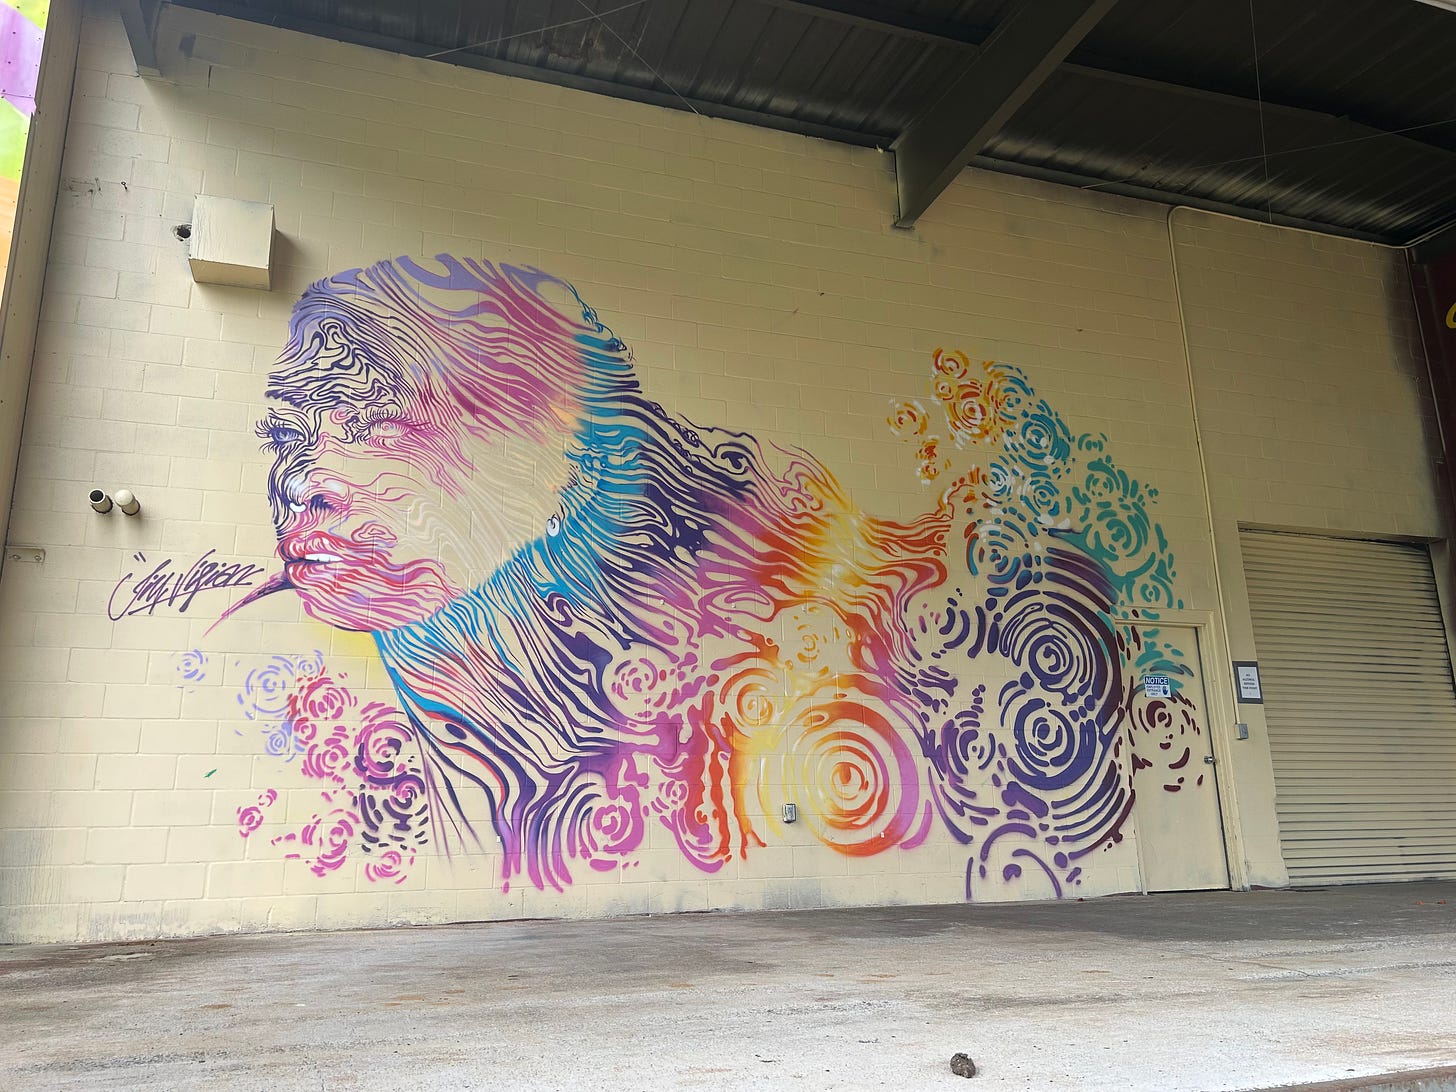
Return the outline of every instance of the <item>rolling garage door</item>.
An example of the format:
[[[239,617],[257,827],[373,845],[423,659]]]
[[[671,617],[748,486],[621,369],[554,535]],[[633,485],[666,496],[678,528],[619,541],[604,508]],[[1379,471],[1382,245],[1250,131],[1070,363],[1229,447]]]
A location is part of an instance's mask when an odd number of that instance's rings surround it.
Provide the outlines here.
[[[1419,546],[1245,531],[1241,541],[1265,703],[1284,858],[1293,884],[1380,881],[1456,875],[1456,702],[1447,645],[1428,552]]]

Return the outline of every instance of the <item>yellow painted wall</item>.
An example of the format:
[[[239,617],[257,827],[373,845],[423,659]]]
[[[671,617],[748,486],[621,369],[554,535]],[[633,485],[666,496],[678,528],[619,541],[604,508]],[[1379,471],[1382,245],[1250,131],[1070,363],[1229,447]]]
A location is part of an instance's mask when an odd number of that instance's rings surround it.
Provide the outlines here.
[[[1436,478],[1440,445],[1404,255],[1355,242],[1177,210],[1172,225],[1209,485],[1232,658],[1257,660],[1238,539],[1240,527],[1352,536],[1445,540],[1449,533]],[[1238,718],[1248,723],[1262,761],[1239,765],[1236,788],[1240,799],[1268,799],[1274,791],[1272,769],[1262,757],[1267,728],[1262,705],[1241,705]],[[1268,873],[1278,869],[1279,845],[1275,824],[1245,828],[1246,853]]]
[[[1284,883],[1263,725],[1233,705],[1226,660],[1249,643],[1236,546],[1237,522],[1437,537],[1426,404],[1399,257],[1378,249],[1179,211],[1136,202],[978,172],[964,174],[911,233],[889,228],[896,195],[890,156],[375,52],[167,7],[158,33],[163,80],[136,78],[119,20],[94,8],[85,27],[10,540],[45,549],[44,563],[7,563],[0,591],[0,937],[63,940],[512,917],[962,900],[1080,896],[1137,890],[1151,871],[1140,858],[1137,816],[1094,823],[1082,857],[1060,864],[1035,815],[981,859],[989,832],[1016,821],[1001,774],[1022,740],[1008,726],[1020,671],[1012,655],[939,659],[919,620],[951,630],[948,597],[981,604],[997,566],[997,481],[1025,501],[1046,471],[1047,521],[1030,531],[1028,574],[1071,535],[1108,581],[1166,589],[1165,602],[1123,597],[1102,613],[1129,705],[1100,761],[1118,805],[1147,807],[1179,779],[1157,741],[1210,746],[1220,765],[1234,885]],[[286,699],[325,678],[356,743],[372,703],[404,715],[373,639],[339,628],[326,600],[274,593],[219,621],[242,587],[149,599],[138,583],[169,559],[156,584],[209,556],[254,590],[281,570],[256,422],[299,295],[318,278],[401,254],[440,255],[539,268],[569,283],[628,348],[645,396],[716,443],[755,436],[758,481],[807,482],[824,520],[793,523],[795,596],[723,607],[738,628],[697,643],[675,707],[689,752],[701,742],[707,691],[727,686],[727,662],[754,642],[753,667],[779,666],[768,731],[740,710],[722,774],[683,776],[641,751],[641,842],[617,853],[608,805],[630,791],[601,773],[581,774],[595,798],[551,868],[505,857],[479,793],[373,842],[329,818],[383,798],[323,777]],[[892,725],[869,750],[907,776],[876,788],[890,819],[867,818],[847,804],[876,766],[839,750],[811,777],[793,758],[814,722],[791,719],[808,694],[873,690],[863,648],[835,622],[868,618],[953,679],[962,712],[982,685],[979,737],[959,736],[974,772],[953,777],[910,727]],[[422,488],[404,530],[480,579],[516,546],[511,519],[537,520],[537,546],[574,533],[570,515],[553,531],[565,449],[540,426],[501,469],[474,475],[474,517],[449,506],[450,485]],[[177,235],[199,193],[273,204],[278,227],[271,292],[194,285]],[[946,577],[886,614],[854,603],[855,580],[883,579],[913,526],[939,528]],[[1138,729],[1140,674],[1166,670],[1188,688],[1200,653],[1207,698]],[[1030,464],[1018,452],[1039,399],[1072,446]],[[1125,508],[1139,545],[1086,538],[1101,499]],[[91,512],[89,488],[135,490],[142,515]],[[851,696],[843,740],[872,736],[872,713],[901,707]],[[673,795],[695,779],[737,801],[685,810]],[[1154,609],[1166,632],[1129,651],[1131,612]],[[765,531],[738,558],[761,582],[776,548]],[[731,832],[710,846],[671,833],[697,815]],[[1195,391],[1211,484],[1213,530],[1194,422]],[[1146,747],[1159,780],[1133,780],[1135,748]],[[569,388],[553,405],[578,428],[583,411]],[[788,661],[804,632],[826,658]],[[946,487],[977,471],[974,503]],[[791,796],[806,814],[785,826],[777,806]],[[976,765],[987,737],[1011,751]],[[1133,566],[1172,558],[1167,580]],[[1236,718],[1253,723],[1254,739],[1232,740]],[[500,638],[518,652],[539,629]],[[713,533],[751,523],[746,508]]]

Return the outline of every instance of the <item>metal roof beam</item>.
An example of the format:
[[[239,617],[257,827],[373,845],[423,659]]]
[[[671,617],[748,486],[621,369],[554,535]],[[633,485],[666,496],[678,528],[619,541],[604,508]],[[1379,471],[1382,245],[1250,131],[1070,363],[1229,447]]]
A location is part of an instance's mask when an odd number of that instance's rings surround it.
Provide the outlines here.
[[[908,127],[894,143],[899,204],[896,226],[910,228],[958,174],[1044,82],[1068,54],[1112,7],[1117,0],[1022,0],[1011,9],[942,97]]]
[[[938,19],[886,8],[881,0],[760,0],[767,5],[932,45],[950,48],[974,56],[990,34],[984,27],[953,20]],[[1063,62],[1061,70],[1092,78],[1142,87],[1154,92],[1164,92],[1205,99],[1239,108],[1280,112],[1291,116],[1352,121],[1375,132],[1386,132],[1388,126],[1354,116],[1351,111],[1337,106],[1260,101],[1247,96],[1152,76],[1123,71],[1114,59],[1088,55],[1078,62]],[[1428,147],[1442,147],[1425,140],[1401,134],[1390,135]]]
[[[863,0],[761,0],[771,7],[938,45],[962,49],[979,47],[990,35],[987,29],[956,21],[933,18],[906,11],[886,8],[883,3]]]

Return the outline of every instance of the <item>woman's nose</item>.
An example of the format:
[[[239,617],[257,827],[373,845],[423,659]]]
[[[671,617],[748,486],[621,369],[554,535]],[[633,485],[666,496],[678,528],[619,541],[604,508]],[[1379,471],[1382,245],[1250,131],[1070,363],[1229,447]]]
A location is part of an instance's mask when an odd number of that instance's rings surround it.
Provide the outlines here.
[[[351,492],[347,482],[340,476],[329,471],[316,468],[294,479],[288,491],[288,505],[291,511],[297,514],[311,512],[320,515],[345,512],[348,508]]]

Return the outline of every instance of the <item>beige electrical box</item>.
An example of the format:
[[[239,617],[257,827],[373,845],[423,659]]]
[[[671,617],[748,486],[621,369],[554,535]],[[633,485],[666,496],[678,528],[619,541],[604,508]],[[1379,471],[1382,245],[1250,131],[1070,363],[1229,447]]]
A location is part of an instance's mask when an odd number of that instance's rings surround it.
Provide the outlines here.
[[[271,288],[271,263],[274,229],[274,207],[269,204],[212,196],[197,195],[195,202],[190,241],[190,268],[196,283],[267,289]]]

